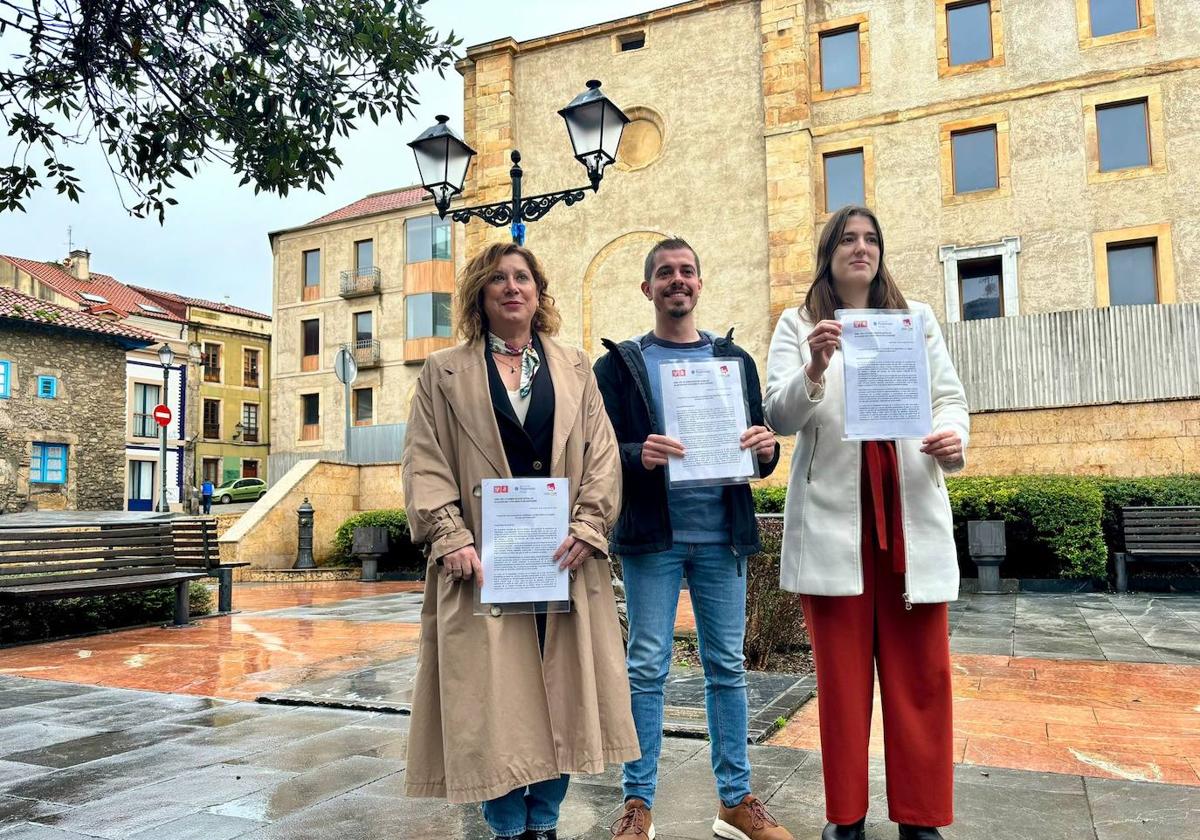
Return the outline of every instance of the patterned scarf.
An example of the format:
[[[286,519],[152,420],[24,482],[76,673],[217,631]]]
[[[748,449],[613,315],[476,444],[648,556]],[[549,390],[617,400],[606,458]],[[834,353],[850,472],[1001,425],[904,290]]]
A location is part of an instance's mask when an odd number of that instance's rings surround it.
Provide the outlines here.
[[[528,397],[531,391],[533,380],[541,364],[539,356],[533,344],[532,338],[523,346],[517,347],[489,332],[488,337],[489,351],[507,356],[521,356],[521,373],[519,389],[519,394],[522,399]]]

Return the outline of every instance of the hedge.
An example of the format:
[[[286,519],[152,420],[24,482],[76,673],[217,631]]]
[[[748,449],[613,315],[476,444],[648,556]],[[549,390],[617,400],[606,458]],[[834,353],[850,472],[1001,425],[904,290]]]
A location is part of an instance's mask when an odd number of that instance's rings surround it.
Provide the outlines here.
[[[953,477],[947,480],[962,572],[974,577],[975,569],[967,554],[966,521],[974,519],[1002,519],[1006,522],[1007,556],[1002,574],[1012,577],[1104,578],[1107,574],[1109,553],[1123,550],[1120,528],[1120,508],[1129,505],[1200,505],[1200,476],[1137,478],[1104,478],[1065,476],[1024,476],[998,477]],[[761,487],[754,490],[756,509],[761,513],[781,513],[787,489],[780,487]]]
[[[351,563],[355,561],[351,553],[354,528],[361,526],[382,526],[388,528],[391,549],[388,558],[400,568],[408,570],[419,570],[424,568],[425,560],[419,549],[411,543],[406,513],[403,509],[379,509],[359,513],[345,520],[336,530],[333,542],[332,563]]]
[[[174,587],[47,601],[26,602],[0,605],[0,644],[28,642],[162,622],[172,622],[174,613]],[[189,609],[193,617],[212,612],[214,600],[211,592],[203,582],[192,581],[189,588]]]
[[[759,529],[763,552],[748,559],[743,566],[743,572],[746,576],[746,620],[744,650],[749,667],[754,670],[768,670],[773,654],[789,652],[809,647],[810,642],[800,602],[800,596],[780,589],[780,555],[782,543],[782,520],[778,518],[764,518],[759,520]]]

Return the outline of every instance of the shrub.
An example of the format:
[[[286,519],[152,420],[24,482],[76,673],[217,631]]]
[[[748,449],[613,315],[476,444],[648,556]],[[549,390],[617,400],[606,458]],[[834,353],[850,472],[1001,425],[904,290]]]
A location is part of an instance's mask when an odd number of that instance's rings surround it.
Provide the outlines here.
[[[0,644],[27,642],[161,622],[173,621],[174,605],[174,588],[166,588],[46,601],[25,602],[0,605]],[[189,609],[193,617],[212,612],[214,601],[211,591],[199,580],[189,584]]]
[[[1003,571],[1006,575],[1020,577],[1102,578],[1106,575],[1107,550],[1100,524],[1104,499],[1092,481],[1073,477],[1048,476],[1011,476],[1007,477],[971,477],[952,479],[948,483],[961,567],[974,568],[967,554],[966,521],[974,519],[1003,519],[1006,523],[1007,559]]]
[[[351,554],[354,528],[361,526],[383,526],[388,528],[390,543],[390,553],[386,556],[402,569],[420,570],[424,567],[425,561],[418,547],[412,544],[405,511],[401,509],[379,509],[359,513],[345,520],[336,530],[333,543],[332,561],[338,563],[352,563],[354,559]]]
[[[772,655],[809,646],[809,640],[799,595],[779,589],[780,555],[782,543],[782,519],[777,517],[760,517],[758,521],[763,551],[747,560],[744,567],[747,590],[745,644],[744,648],[749,667],[756,670],[767,670]]]
[[[752,489],[756,513],[766,513],[775,514],[784,512],[784,505],[788,488],[781,486],[763,486]]]

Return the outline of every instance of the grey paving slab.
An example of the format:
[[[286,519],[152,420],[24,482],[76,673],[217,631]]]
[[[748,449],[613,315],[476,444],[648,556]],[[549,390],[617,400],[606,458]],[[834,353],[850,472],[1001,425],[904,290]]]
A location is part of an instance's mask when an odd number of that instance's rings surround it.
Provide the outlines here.
[[[142,697],[117,703],[105,703],[102,697],[93,707],[64,712],[59,718],[60,722],[68,725],[83,726],[103,731],[114,731],[158,721],[168,717],[176,717],[221,707],[227,705],[226,701],[207,698],[142,693]]]
[[[1148,837],[1179,838],[1200,838],[1200,790],[1194,788],[1089,778],[1085,782],[1095,828],[1096,840],[1143,840]]]
[[[34,823],[19,823],[11,826],[6,829],[0,829],[0,836],[7,840],[90,840],[95,835],[84,835]]]
[[[166,780],[138,788],[139,792],[149,797],[207,808],[240,799],[293,778],[297,773],[269,768],[221,763],[182,772]]]
[[[7,785],[30,779],[51,772],[50,768],[16,762],[0,760],[0,791]],[[0,734],[4,731],[0,726]]]
[[[235,817],[225,816],[204,812],[188,815],[152,828],[130,835],[128,840],[232,840],[263,826],[263,823]]]
[[[199,810],[194,806],[171,802],[145,796],[141,791],[129,791],[89,802],[84,806],[39,818],[34,821],[61,829],[91,836],[121,840],[139,832],[161,826]]]
[[[66,806],[34,800],[0,795],[0,826],[6,826],[15,823],[35,820],[39,818],[54,815],[65,810]]]
[[[291,746],[250,755],[236,762],[290,771],[298,773],[318,768],[353,755],[370,755],[374,757],[386,757],[378,754],[379,749],[396,741],[406,742],[405,733],[392,729],[378,729],[366,727],[342,727],[305,739]]]
[[[159,724],[115,732],[106,732],[56,743],[42,748],[12,753],[5,756],[6,760],[55,768],[61,768],[81,764],[158,743],[195,731],[195,727],[188,727],[171,724]]]
[[[274,822],[399,771],[398,765],[387,760],[360,756],[352,756],[271,786],[245,797],[211,808],[211,812],[265,822]]]
[[[5,727],[3,740],[0,740],[0,759],[11,760],[8,756],[46,747],[50,745],[99,734],[97,730],[73,726],[66,726],[46,721],[29,721]]]
[[[113,768],[94,764],[60,770],[21,782],[8,784],[0,789],[7,795],[68,805],[78,805],[92,801],[121,790],[134,788],[152,781],[154,777],[117,772]]]

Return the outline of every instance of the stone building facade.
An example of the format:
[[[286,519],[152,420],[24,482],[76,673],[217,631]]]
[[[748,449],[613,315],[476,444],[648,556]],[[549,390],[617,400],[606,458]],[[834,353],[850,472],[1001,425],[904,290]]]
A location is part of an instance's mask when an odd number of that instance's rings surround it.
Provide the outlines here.
[[[0,512],[17,512],[29,509],[121,510],[124,506],[126,351],[153,344],[152,336],[0,287]]]
[[[596,195],[530,226],[528,245],[545,261],[564,319],[564,337],[596,354],[602,337],[623,338],[649,328],[653,312],[639,292],[642,258],[655,239],[678,234],[697,246],[706,285],[699,312],[702,326],[721,331],[731,326],[762,366],[778,313],[802,300],[815,266],[816,242],[829,213],[847,198],[875,208],[885,227],[888,263],[907,295],[934,306],[975,403],[973,471],[1144,474],[1194,471],[1199,461],[1200,381],[1190,366],[1155,357],[1129,358],[1129,346],[1110,341],[1090,370],[1071,360],[1095,335],[1094,310],[1137,302],[1139,323],[1119,327],[1150,347],[1174,322],[1174,309],[1200,303],[1200,3],[1109,3],[1110,18],[1089,0],[896,2],[889,0],[698,0],[523,43],[507,39],[471,47],[458,67],[464,78],[464,137],[477,151],[463,201],[495,201],[507,194],[507,152],[519,147],[527,163],[524,190],[534,195],[583,180],[556,111],[591,77],[633,118],[618,163]],[[1097,376],[1116,368],[1126,373],[1083,396],[1061,395],[1054,379]],[[999,369],[1027,384],[990,401],[976,396]],[[466,254],[505,232],[468,224]],[[1020,340],[1053,312],[1056,320],[1044,346]],[[1140,391],[1129,382],[1163,379],[1161,387]]]
[[[350,421],[356,449],[351,458],[375,462],[398,460],[411,396],[422,362],[436,349],[453,345],[450,311],[460,239],[449,220],[440,221],[424,189],[413,187],[373,194],[304,225],[272,233],[274,330],[270,362],[271,480],[276,480],[298,460],[320,457],[346,459],[346,390],[333,374],[334,357],[343,346],[352,351],[359,370],[350,390]]]

